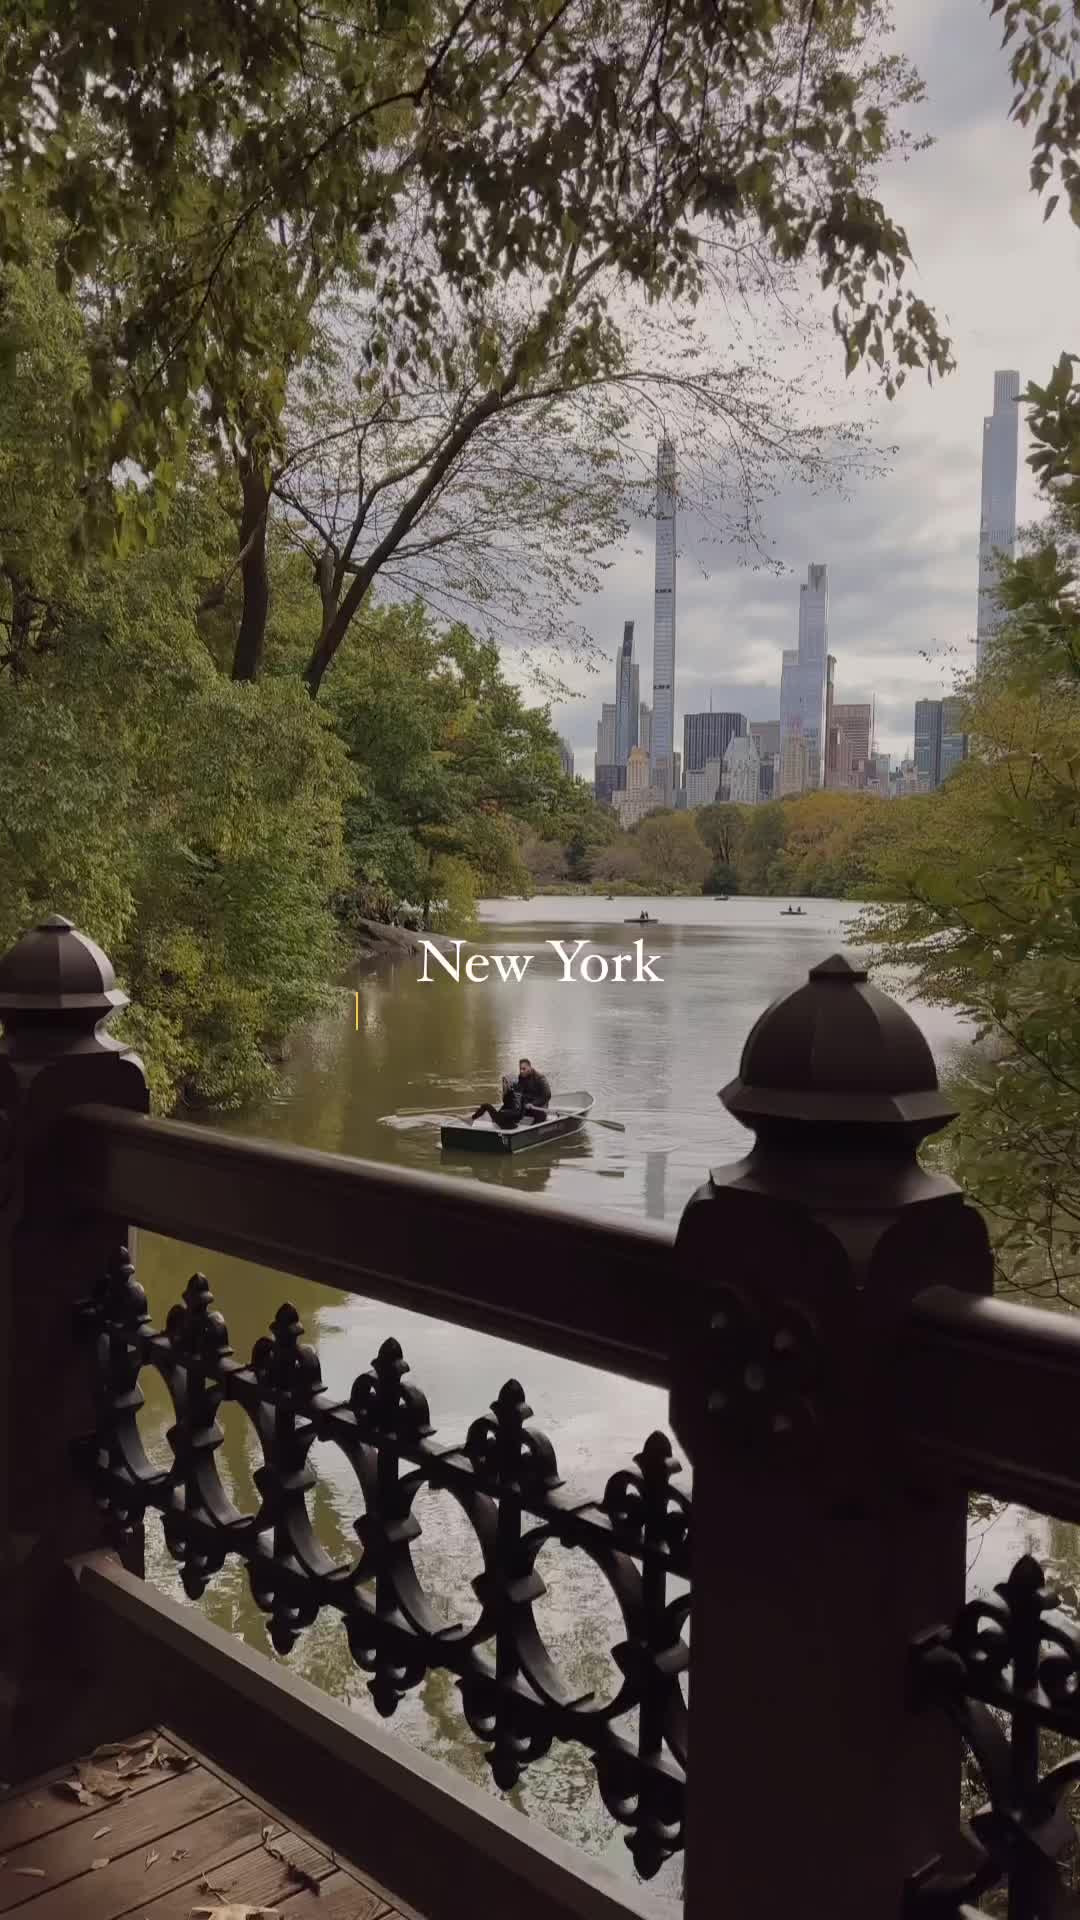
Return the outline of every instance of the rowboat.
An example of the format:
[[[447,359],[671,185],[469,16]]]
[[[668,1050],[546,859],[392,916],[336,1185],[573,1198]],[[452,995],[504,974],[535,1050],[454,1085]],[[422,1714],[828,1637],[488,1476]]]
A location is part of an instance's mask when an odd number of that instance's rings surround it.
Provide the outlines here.
[[[584,1090],[553,1094],[546,1121],[532,1123],[524,1122],[514,1129],[498,1128],[487,1119],[473,1124],[451,1123],[441,1126],[440,1137],[442,1149],[465,1150],[492,1153],[512,1153],[534,1148],[574,1133],[583,1126],[594,1103],[594,1097]]]
[[[624,924],[641,925],[651,925],[660,924],[659,919],[646,916],[645,920],[638,916],[624,918]]]

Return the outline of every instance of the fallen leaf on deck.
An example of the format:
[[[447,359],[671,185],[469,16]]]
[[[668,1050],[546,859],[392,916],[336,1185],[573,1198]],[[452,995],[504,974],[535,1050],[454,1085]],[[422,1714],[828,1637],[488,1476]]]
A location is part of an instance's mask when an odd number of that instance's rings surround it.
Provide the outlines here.
[[[24,1866],[11,1869],[14,1874],[26,1877],[45,1878],[46,1874],[45,1870],[39,1867],[32,1867]]]
[[[228,1893],[204,1876],[198,1882],[198,1890],[200,1894],[204,1894],[220,1902],[226,1902],[228,1898]]]
[[[92,1751],[91,1759],[97,1760],[132,1754],[153,1745],[154,1736],[149,1735],[134,1741],[102,1743]]]
[[[160,1756],[160,1763],[176,1771],[181,1771],[189,1769],[197,1764],[196,1756],[192,1754],[187,1754],[175,1752],[170,1752]]]
[[[145,1857],[144,1870],[148,1871],[158,1860],[160,1856],[157,1850],[151,1848]]]
[[[267,1845],[272,1838],[274,1833],[274,1825],[270,1823],[263,1826],[261,1833],[261,1839],[264,1846]]]
[[[129,1789],[125,1781],[118,1777],[117,1774],[97,1765],[92,1761],[79,1761],[78,1774],[80,1783],[90,1794],[107,1799],[115,1799],[127,1793]]]
[[[204,1907],[191,1909],[190,1920],[281,1920],[279,1910],[245,1904],[231,1904],[212,1908]]]
[[[92,1870],[99,1870],[107,1867],[110,1863],[109,1858],[105,1857],[93,1858],[90,1864]]]
[[[77,1800],[83,1806],[93,1806],[95,1802],[94,1795],[83,1783],[78,1777],[54,1782],[54,1791],[60,1794],[69,1794]]]
[[[180,1847],[173,1850],[171,1854],[171,1860],[179,1862],[188,1856],[189,1849],[185,1847]]]
[[[159,1750],[157,1744],[153,1743],[144,1751],[138,1751],[129,1758],[117,1760],[117,1772],[119,1777],[125,1779],[156,1767],[159,1763]]]
[[[110,1833],[112,1829],[110,1825],[105,1825],[96,1830],[92,1836],[93,1839],[96,1840]]]

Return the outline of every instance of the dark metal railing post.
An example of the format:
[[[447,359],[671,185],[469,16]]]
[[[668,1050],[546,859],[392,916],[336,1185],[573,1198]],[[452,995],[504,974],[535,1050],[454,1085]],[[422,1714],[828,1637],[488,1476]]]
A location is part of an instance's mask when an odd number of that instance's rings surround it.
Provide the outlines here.
[[[758,1920],[799,1913],[837,1920],[900,1920],[906,1880],[956,1834],[959,1753],[941,1717],[910,1711],[908,1647],[914,1632],[954,1615],[964,1595],[966,1498],[962,1486],[937,1487],[904,1457],[891,1356],[912,1295],[939,1279],[971,1292],[990,1290],[990,1264],[983,1224],[952,1182],[922,1170],[915,1155],[920,1140],[949,1121],[927,1044],[909,1016],[839,955],[812,970],[808,985],[772,1005],[753,1028],[724,1104],[757,1135],[747,1159],[716,1170],[686,1206],[676,1246],[683,1314],[673,1357],[672,1424],[692,1459],[694,1479],[686,1884],[688,1920],[723,1914]]]
[[[77,1657],[66,1623],[65,1559],[101,1542],[101,1519],[82,1479],[72,1472],[71,1444],[94,1427],[89,1366],[72,1336],[75,1302],[91,1290],[126,1227],[63,1202],[55,1122],[71,1107],[94,1101],[145,1111],[146,1080],[137,1057],[100,1029],[125,1002],[107,957],[65,920],[55,916],[25,936],[0,961],[0,1168],[0,1771],[12,1780],[37,1763],[80,1693]]]

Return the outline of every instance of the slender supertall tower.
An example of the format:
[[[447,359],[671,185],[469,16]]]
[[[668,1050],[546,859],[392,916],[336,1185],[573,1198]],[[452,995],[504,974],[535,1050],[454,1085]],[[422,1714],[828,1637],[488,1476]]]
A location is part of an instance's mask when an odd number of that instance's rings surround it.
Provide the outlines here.
[[[615,763],[625,767],[632,748],[638,744],[640,699],[639,668],[633,659],[634,643],[634,620],[625,621],[623,641],[616,668],[616,696]]]
[[[653,664],[653,700],[650,766],[653,785],[673,793],[675,777],[674,760],[674,695],[676,612],[675,569],[676,509],[676,460],[674,443],[666,436],[659,441],[657,460],[656,526]]]
[[[998,370],[994,376],[994,411],[984,419],[983,436],[977,626],[976,634],[977,668],[982,666],[987,646],[1000,626],[1002,617],[995,593],[1001,555],[1013,558],[1016,538],[1016,501],[1019,437],[1019,373],[1015,370]]]
[[[800,587],[797,648],[783,651],[780,706],[781,795],[823,786],[825,782],[829,723],[831,718],[833,659],[828,652],[828,573],[826,564],[814,563],[808,567],[807,582]]]

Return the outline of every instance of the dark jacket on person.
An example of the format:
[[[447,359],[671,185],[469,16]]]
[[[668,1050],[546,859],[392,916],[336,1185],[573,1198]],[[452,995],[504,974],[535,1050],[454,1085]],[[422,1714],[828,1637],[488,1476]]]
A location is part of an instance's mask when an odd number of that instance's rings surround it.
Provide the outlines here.
[[[520,1098],[524,1107],[537,1107],[546,1108],[551,1102],[551,1089],[546,1077],[534,1069],[521,1076],[513,1083],[513,1090]]]

